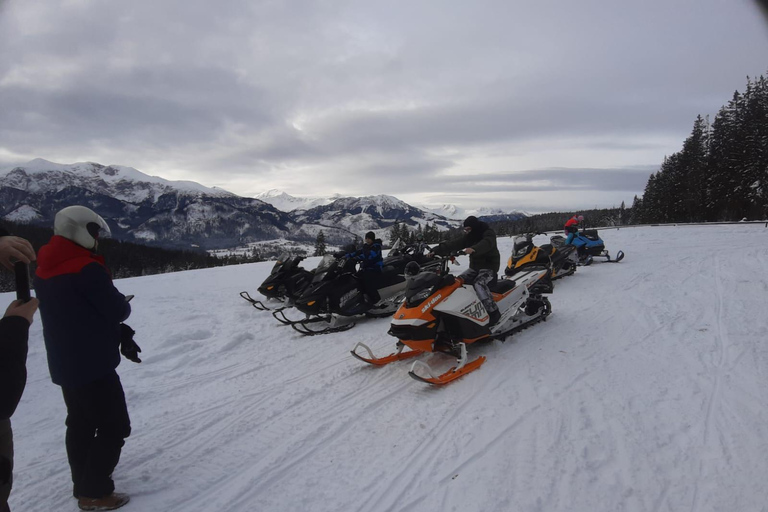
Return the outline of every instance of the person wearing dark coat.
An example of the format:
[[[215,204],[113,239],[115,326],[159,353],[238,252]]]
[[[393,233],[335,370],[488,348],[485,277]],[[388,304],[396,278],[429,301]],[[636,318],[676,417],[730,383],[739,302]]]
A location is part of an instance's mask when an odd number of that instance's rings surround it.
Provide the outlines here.
[[[464,235],[448,242],[443,242],[431,250],[434,254],[445,255],[455,251],[462,250],[469,255],[469,262],[470,270],[463,273],[462,276],[467,284],[472,283],[479,298],[485,307],[490,316],[490,325],[497,323],[500,317],[500,313],[488,286],[497,280],[501,259],[497,246],[496,233],[485,223],[473,216],[468,216],[463,223]]]
[[[0,512],[10,512],[8,501],[11,490],[14,452],[11,419],[21,399],[26,383],[27,374],[26,363],[28,348],[28,332],[38,305],[38,300],[33,297],[26,303],[20,300],[13,301],[0,321]],[[22,238],[10,236],[8,232],[0,227],[0,264],[10,270],[14,268],[14,263],[20,261],[28,264],[35,259],[35,253],[30,243]]]
[[[67,410],[65,441],[73,484],[73,494],[82,510],[109,510],[121,507],[129,501],[129,495],[114,492],[113,471],[119,460],[124,441],[132,432],[123,388],[116,369],[121,360],[121,353],[134,362],[141,362],[137,354],[140,350],[132,339],[133,330],[121,323],[130,316],[131,308],[126,297],[115,288],[103,257],[96,254],[100,232],[110,233],[107,224],[98,214],[83,206],[70,206],[57,213],[54,223],[54,237],[40,249],[34,284],[39,301],[49,370],[53,382],[61,387]]]
[[[380,275],[383,268],[382,241],[376,237],[374,232],[370,231],[365,234],[363,247],[356,251],[347,254],[346,257],[355,258],[361,261],[361,268],[357,275],[360,277],[366,302],[370,304],[376,303],[380,299],[377,292],[380,281]]]

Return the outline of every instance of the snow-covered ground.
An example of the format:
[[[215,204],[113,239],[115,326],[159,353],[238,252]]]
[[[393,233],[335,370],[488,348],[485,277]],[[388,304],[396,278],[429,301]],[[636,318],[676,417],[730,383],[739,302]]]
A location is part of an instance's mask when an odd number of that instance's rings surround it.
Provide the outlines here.
[[[119,280],[116,285],[126,294],[136,294],[129,324],[137,330],[144,363],[123,362],[119,368],[134,427],[114,476],[118,490],[133,495],[126,511],[203,512],[565,511],[720,511],[763,512],[768,510],[768,320],[768,228],[752,225],[621,228],[601,231],[609,249],[626,251],[621,264],[596,264],[558,282],[551,298],[553,316],[507,341],[471,348],[470,354],[489,357],[481,369],[439,389],[408,378],[409,361],[374,369],[349,356],[349,349],[362,340],[384,356],[394,347],[386,319],[369,320],[344,333],[305,338],[239,298],[240,290],[254,291],[272,266],[270,262]],[[17,456],[12,508],[17,511],[75,511],[64,446],[65,410],[60,390],[49,381],[39,318],[31,330],[28,386],[14,419]],[[443,369],[453,364],[450,357],[437,354],[423,359]],[[499,239],[503,259],[508,258],[511,239]],[[0,303],[8,304],[13,294],[1,294]]]

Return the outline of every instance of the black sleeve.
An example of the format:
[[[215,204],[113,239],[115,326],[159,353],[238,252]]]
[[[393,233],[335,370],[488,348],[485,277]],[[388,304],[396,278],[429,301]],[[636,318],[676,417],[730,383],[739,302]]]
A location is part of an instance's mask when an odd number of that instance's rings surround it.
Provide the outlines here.
[[[25,387],[27,374],[26,367],[26,361],[28,349],[28,339],[29,323],[25,318],[17,316],[11,316],[0,319],[0,420],[9,419],[13,414],[20,400]]]
[[[129,317],[131,310],[129,303],[125,300],[125,296],[116,289],[108,272],[103,266],[97,263],[92,263],[85,266],[81,271],[82,281],[81,283],[83,292],[90,302],[103,317],[116,323],[122,322]]]

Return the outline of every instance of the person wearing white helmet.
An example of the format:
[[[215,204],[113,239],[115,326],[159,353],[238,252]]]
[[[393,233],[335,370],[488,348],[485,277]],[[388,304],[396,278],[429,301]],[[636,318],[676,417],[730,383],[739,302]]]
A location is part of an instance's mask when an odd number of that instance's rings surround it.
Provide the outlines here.
[[[70,206],[56,213],[54,224],[54,235],[38,254],[34,284],[39,302],[49,369],[53,382],[61,387],[67,410],[66,446],[73,484],[73,494],[82,510],[113,510],[129,502],[129,495],[114,492],[112,473],[118,462],[125,439],[130,435],[131,427],[123,388],[116,369],[121,359],[121,353],[134,362],[141,362],[138,356],[139,348],[132,339],[133,330],[122,322],[130,316],[131,308],[126,297],[116,289],[103,257],[96,254],[100,238],[111,234],[108,225],[97,213],[83,206]]]

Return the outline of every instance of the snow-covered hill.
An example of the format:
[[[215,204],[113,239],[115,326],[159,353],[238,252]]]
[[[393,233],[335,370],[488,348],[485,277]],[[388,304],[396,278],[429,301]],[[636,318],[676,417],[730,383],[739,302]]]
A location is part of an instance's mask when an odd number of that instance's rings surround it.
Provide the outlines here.
[[[623,249],[627,257],[619,264],[594,264],[555,284],[552,317],[506,341],[471,347],[470,354],[488,356],[483,368],[439,390],[409,379],[407,361],[375,369],[352,358],[348,351],[361,340],[383,355],[395,348],[387,319],[365,320],[348,332],[307,339],[237,297],[241,290],[254,292],[271,268],[271,262],[119,280],[116,285],[125,293],[136,294],[129,324],[136,329],[144,363],[123,362],[118,370],[126,390],[133,428],[114,476],[118,490],[133,495],[125,512],[337,512],[450,511],[519,512],[646,511],[762,512],[767,504],[768,444],[768,317],[764,314],[768,275],[768,231],[761,225],[621,228],[601,231],[610,250]],[[16,449],[15,485],[10,508],[27,512],[76,512],[64,447],[65,410],[60,390],[49,381],[39,318],[31,329],[28,387],[14,418]],[[439,368],[449,368],[454,360],[441,354],[423,358]],[[739,258],[713,247],[713,239],[722,247],[739,247]],[[510,254],[511,239],[499,239],[503,260]],[[1,294],[0,303],[8,304],[13,294]]]
[[[453,204],[444,204],[440,205],[418,205],[418,207],[424,210],[449,219],[456,220],[462,220],[471,215],[479,218],[482,217],[494,220],[511,220],[520,218],[529,215],[524,212],[516,210],[484,207],[473,209],[463,208]]]
[[[457,224],[440,216],[412,206],[394,197],[386,195],[339,198],[326,205],[315,207],[303,212],[296,212],[296,221],[303,224],[310,224],[329,225],[341,227],[352,233],[364,233],[369,230],[381,230],[390,226],[395,222],[407,225],[412,228],[418,226],[434,225],[442,231]],[[383,237],[383,233],[377,233]]]
[[[271,204],[276,208],[285,212],[290,212],[298,210],[306,210],[314,207],[328,204],[341,197],[339,194],[327,198],[317,197],[297,197],[290,195],[283,191],[276,189],[272,189],[256,195],[255,198]]]
[[[51,226],[55,213],[65,206],[80,204],[91,208],[107,220],[115,237],[124,240],[181,248],[198,247],[210,248],[231,247],[244,242],[280,237],[300,231],[289,215],[258,199],[240,197],[220,189],[205,187],[195,182],[181,181],[170,181],[147,175],[129,167],[105,166],[94,163],[63,165],[38,159],[21,166],[14,167],[0,177],[0,219]]]
[[[59,164],[38,158],[24,165],[0,171],[0,184],[33,193],[52,193],[59,192],[68,187],[84,187],[94,192],[109,196],[119,200],[134,203],[140,203],[147,200],[154,202],[162,195],[173,192],[181,192],[191,195],[226,196],[235,195],[220,188],[210,188],[191,181],[171,181],[158,177],[145,174],[131,167],[112,165],[105,166],[97,163],[88,162],[71,164]]]

